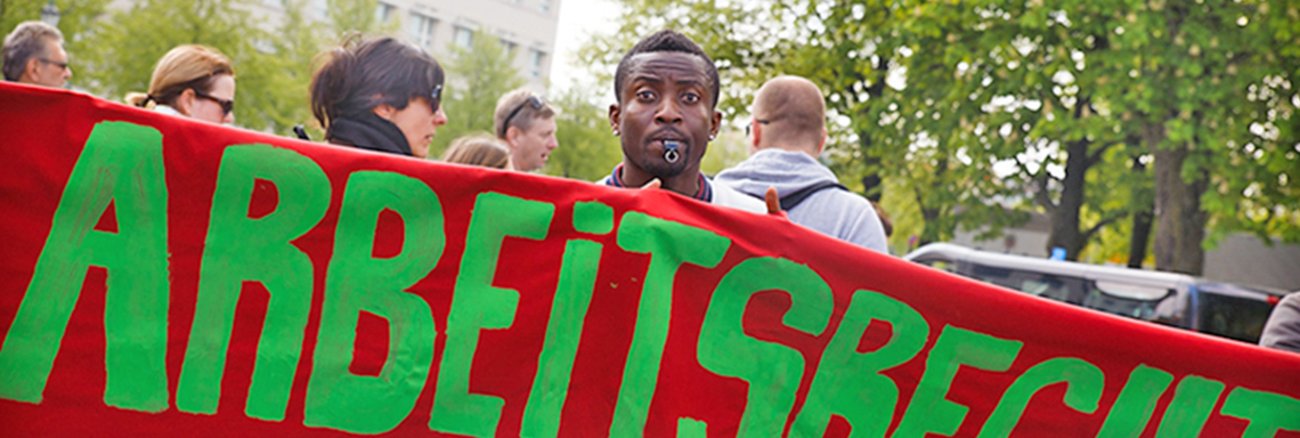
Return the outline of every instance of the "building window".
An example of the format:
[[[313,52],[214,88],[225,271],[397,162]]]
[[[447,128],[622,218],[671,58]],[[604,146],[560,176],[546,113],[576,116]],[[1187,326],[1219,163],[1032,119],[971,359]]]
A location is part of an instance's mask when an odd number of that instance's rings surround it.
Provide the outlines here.
[[[378,2],[376,9],[376,18],[379,23],[387,23],[392,17],[396,9],[395,6],[382,2]]]
[[[428,49],[432,47],[435,29],[437,20],[431,17],[419,13],[411,12],[411,22],[409,32],[412,40],[421,47]]]
[[[542,75],[542,70],[544,66],[546,54],[540,50],[534,49],[530,49],[530,55],[529,64],[532,76],[539,79]]]
[[[455,26],[454,30],[453,39],[454,43],[462,47],[469,48],[473,42],[473,31],[467,27],[459,26]]]
[[[539,9],[540,11],[544,12],[549,13],[551,9],[551,0],[540,0]]]
[[[509,56],[513,57],[516,51],[518,44],[502,37],[499,42]]]

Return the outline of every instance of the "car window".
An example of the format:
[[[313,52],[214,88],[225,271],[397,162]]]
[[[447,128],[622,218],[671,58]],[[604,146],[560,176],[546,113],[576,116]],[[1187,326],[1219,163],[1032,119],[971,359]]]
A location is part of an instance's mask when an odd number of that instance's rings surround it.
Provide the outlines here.
[[[1182,320],[1175,315],[1162,315],[1157,312],[1160,303],[1174,295],[1172,290],[1144,287],[1113,282],[1095,282],[1089,290],[1082,304],[1086,307],[1113,314],[1170,325],[1179,326]]]
[[[1251,343],[1257,343],[1264,325],[1273,307],[1267,301],[1245,297],[1224,295],[1203,291],[1199,297],[1198,313],[1200,326],[1198,331],[1218,335]]]
[[[1078,278],[1031,271],[1011,269],[974,264],[970,271],[970,276],[977,279],[1044,298],[1076,304],[1081,303],[1085,292],[1085,284],[1083,280]]]

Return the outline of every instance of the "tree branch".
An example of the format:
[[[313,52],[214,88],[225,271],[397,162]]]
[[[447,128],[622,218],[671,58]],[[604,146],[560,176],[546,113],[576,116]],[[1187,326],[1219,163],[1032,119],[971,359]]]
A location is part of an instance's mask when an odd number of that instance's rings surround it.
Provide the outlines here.
[[[1127,216],[1127,214],[1121,214],[1117,214],[1104,218],[1100,221],[1087,229],[1082,235],[1082,239],[1084,242],[1091,240],[1092,236],[1106,226]]]

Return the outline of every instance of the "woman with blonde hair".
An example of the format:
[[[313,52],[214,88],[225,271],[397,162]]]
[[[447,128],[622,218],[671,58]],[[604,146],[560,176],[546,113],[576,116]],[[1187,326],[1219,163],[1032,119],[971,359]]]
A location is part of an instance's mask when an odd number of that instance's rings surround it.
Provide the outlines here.
[[[194,118],[214,123],[230,124],[234,122],[233,111],[236,86],[234,70],[228,58],[213,48],[200,45],[181,45],[169,51],[158,61],[153,72],[148,93],[131,93],[125,98],[128,104],[143,108],[150,108],[163,113]]]
[[[500,142],[497,138],[487,134],[472,134],[454,139],[450,146],[443,155],[443,161],[447,162],[479,166],[500,169],[506,169],[509,161],[509,153],[505,145]]]

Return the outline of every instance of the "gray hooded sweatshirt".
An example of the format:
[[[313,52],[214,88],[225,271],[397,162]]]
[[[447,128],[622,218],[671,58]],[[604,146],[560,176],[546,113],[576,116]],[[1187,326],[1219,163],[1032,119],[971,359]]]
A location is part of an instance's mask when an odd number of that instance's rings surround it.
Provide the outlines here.
[[[827,188],[810,195],[786,213],[791,221],[835,238],[883,253],[888,254],[886,237],[881,223],[870,201],[856,194],[836,188]],[[772,148],[767,148],[759,151],[743,162],[718,174],[714,179],[717,184],[728,186],[738,191],[761,199],[769,186],[775,187],[780,197],[824,181],[837,182],[836,176],[829,169],[807,154]]]

